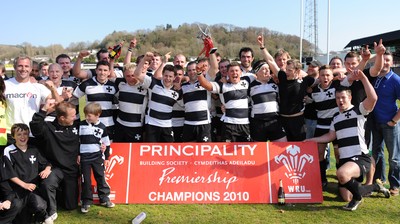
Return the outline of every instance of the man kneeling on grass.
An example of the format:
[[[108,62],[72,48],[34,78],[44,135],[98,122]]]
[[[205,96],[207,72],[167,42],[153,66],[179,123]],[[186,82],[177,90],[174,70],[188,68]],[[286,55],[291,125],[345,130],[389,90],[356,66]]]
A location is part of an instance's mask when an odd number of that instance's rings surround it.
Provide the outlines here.
[[[330,142],[336,138],[338,142],[340,158],[337,173],[337,177],[340,185],[348,189],[353,195],[353,199],[342,208],[353,212],[362,203],[362,195],[372,192],[379,192],[384,194],[386,198],[390,198],[390,192],[382,184],[378,179],[373,185],[361,185],[365,175],[370,169],[371,160],[364,136],[364,124],[366,120],[366,115],[373,110],[377,100],[377,96],[372,86],[362,71],[356,70],[351,75],[353,80],[360,80],[364,86],[367,97],[360,105],[351,105],[351,89],[341,86],[336,89],[336,102],[339,108],[339,113],[335,114],[332,121],[329,133],[315,138],[308,139],[307,141],[314,141],[320,143]]]

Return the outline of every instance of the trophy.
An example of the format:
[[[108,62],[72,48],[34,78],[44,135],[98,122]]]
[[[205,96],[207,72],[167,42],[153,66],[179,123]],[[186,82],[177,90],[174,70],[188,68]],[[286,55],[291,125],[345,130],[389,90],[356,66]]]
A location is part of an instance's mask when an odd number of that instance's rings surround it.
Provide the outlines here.
[[[199,26],[201,25],[198,25],[199,31],[200,29],[198,36],[197,34],[197,38],[203,41],[203,44],[204,46],[202,50],[199,54],[198,57],[199,57],[204,53],[205,53],[205,57],[209,57],[209,55],[216,52],[217,48],[214,48],[213,42],[207,25],[206,29],[203,32],[203,29]]]

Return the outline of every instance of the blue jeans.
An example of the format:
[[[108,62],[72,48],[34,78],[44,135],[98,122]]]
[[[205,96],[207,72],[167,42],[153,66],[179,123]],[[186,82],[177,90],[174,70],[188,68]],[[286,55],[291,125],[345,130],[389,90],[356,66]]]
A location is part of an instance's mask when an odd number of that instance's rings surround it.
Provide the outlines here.
[[[307,119],[303,119],[305,120],[306,130],[306,139],[313,138],[314,136],[317,124],[317,120]],[[328,143],[326,149],[327,150],[326,159],[327,167],[325,168],[329,169],[330,167],[330,146]],[[336,162],[338,162],[337,160]]]
[[[373,147],[372,154],[373,158],[375,159],[375,163],[376,167],[374,175],[374,180],[379,179],[383,182],[385,182],[387,181],[386,170],[386,165],[384,151],[384,149],[385,145],[383,141],[382,144],[378,147]]]
[[[317,123],[317,120],[307,119],[303,119],[305,120],[306,130],[306,137],[307,139],[315,137],[314,136],[314,135]]]
[[[372,126],[373,144],[372,153],[374,157],[376,164],[376,175],[385,171],[384,163],[385,164],[382,144],[384,140],[384,142],[388,151],[389,169],[388,178],[391,189],[395,189],[400,187],[400,148],[399,124],[397,124],[393,127],[391,127],[386,124],[381,124],[375,123],[373,127]]]

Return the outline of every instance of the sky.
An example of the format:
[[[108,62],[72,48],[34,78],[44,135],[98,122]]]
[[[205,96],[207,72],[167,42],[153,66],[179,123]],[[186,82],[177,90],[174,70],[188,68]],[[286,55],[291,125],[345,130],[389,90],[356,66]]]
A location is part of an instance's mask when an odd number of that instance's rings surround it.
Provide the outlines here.
[[[15,45],[27,42],[35,46],[48,46],[52,44],[60,44],[65,47],[74,42],[102,40],[105,36],[115,31],[125,31],[132,32],[143,29],[152,30],[161,25],[171,24],[174,29],[185,23],[199,23],[211,25],[220,24],[229,24],[240,27],[264,27],[270,30],[288,34],[300,36],[301,28],[300,18],[301,0],[259,0],[237,1],[215,0],[189,1],[163,0],[141,1],[121,0],[117,1],[89,0],[49,1],[51,0],[35,1],[2,1],[2,31],[0,35],[0,44]],[[342,50],[352,40],[383,33],[394,31],[400,29],[399,17],[397,11],[400,7],[400,0],[330,0],[330,34],[329,49],[335,51]],[[327,30],[328,0],[317,0],[318,28],[318,47],[323,52],[327,52]]]

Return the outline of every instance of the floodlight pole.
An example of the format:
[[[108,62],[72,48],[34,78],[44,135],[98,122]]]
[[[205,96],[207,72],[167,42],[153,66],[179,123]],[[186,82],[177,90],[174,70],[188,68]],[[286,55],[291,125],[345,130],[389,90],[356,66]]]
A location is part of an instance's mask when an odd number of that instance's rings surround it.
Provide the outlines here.
[[[327,21],[327,60],[326,64],[329,64],[330,59],[329,55],[330,57],[330,0],[328,0],[328,4]]]
[[[302,51],[303,45],[302,47],[303,33],[303,9],[304,11],[303,7],[304,3],[303,5],[303,0],[301,0],[300,3],[301,4],[300,7],[300,46],[299,59],[302,64]]]

